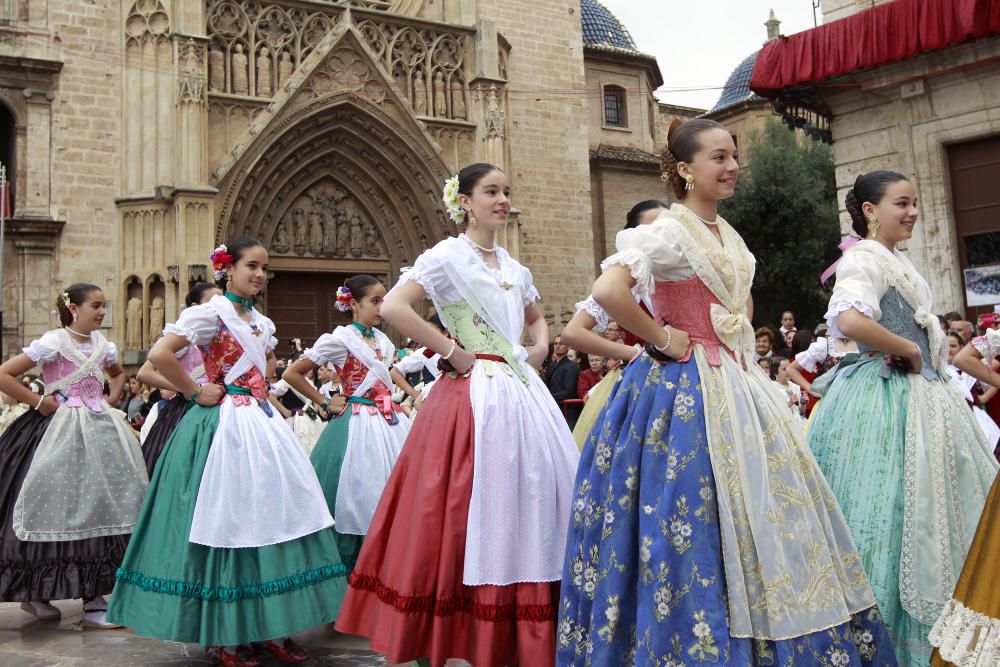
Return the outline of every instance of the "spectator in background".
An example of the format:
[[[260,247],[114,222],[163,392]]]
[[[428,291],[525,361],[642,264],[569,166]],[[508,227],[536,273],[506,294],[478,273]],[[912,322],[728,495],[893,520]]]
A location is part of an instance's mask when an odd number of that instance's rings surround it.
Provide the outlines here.
[[[134,425],[137,423],[142,415],[142,410],[145,404],[145,399],[143,395],[143,388],[140,382],[135,376],[130,376],[126,385],[125,399],[124,397],[121,408],[127,415],[128,421]]]
[[[964,341],[971,341],[975,336],[975,331],[971,322],[965,320],[959,319],[950,322],[950,331],[954,331],[960,335]]]
[[[757,360],[758,364],[768,377],[769,377],[773,380],[774,379],[772,375],[771,366],[772,359],[769,357],[762,357]]]
[[[765,358],[769,359],[773,356],[772,352],[775,341],[775,336],[773,331],[766,327],[761,327],[755,331],[755,344],[754,361],[759,361]]]
[[[790,311],[784,311],[781,317],[781,325],[779,329],[779,333],[782,337],[787,339],[787,336],[790,332],[794,334],[797,330],[795,323],[795,315]]]
[[[614,321],[610,321],[604,333],[605,339],[614,342],[622,342],[624,335],[619,325]]]
[[[946,331],[950,330],[952,322],[963,320],[963,316],[957,312],[953,311],[946,313],[943,317],[946,323],[945,328]]]
[[[557,336],[555,340],[552,358],[554,362],[550,365],[545,380],[550,392],[557,403],[565,400],[577,398],[577,387],[580,371],[580,367],[568,357],[569,348],[561,342],[561,336]],[[567,411],[568,419],[571,429],[575,424],[576,419],[579,413],[579,409],[572,409]]]
[[[585,402],[588,400],[589,394],[592,388],[598,384],[604,377],[607,371],[607,359],[597,355],[588,355],[588,368],[580,373],[577,386],[578,397]]]

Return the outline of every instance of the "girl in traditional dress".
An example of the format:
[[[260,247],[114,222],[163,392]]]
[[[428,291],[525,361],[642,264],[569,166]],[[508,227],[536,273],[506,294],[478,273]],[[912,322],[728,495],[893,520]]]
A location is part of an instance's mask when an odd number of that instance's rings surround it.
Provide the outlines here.
[[[998,568],[1000,564],[1000,475],[994,482],[952,597],[947,603],[930,632],[929,639],[935,650],[932,656],[932,664],[939,667],[950,664],[966,667],[991,667],[1000,663],[1000,588],[996,584]],[[970,376],[1000,389],[1000,374],[991,366],[1000,356],[1000,330],[989,329],[985,336],[977,338],[955,355],[953,366]]]
[[[349,570],[354,566],[380,497],[410,429],[410,420],[391,399],[394,382],[413,398],[418,409],[423,398],[392,365],[395,349],[388,337],[374,325],[381,324],[380,310],[386,289],[378,280],[367,274],[352,276],[337,292],[338,309],[353,313],[352,323],[324,334],[283,374],[283,379],[326,413],[335,415],[324,429],[310,458],[324,491],[329,509],[334,518],[340,557]],[[345,395],[326,400],[306,378],[306,374],[328,363],[334,363]]]
[[[618,362],[591,391],[572,433],[580,452],[587,441],[597,417],[622,375],[623,366],[639,355],[639,349],[634,346],[635,340],[624,343],[608,340],[598,333],[606,331],[610,322],[608,315],[591,296],[576,304],[576,312],[561,334],[562,342],[588,354],[599,355],[614,359]],[[625,230],[650,223],[669,207],[658,200],[646,200],[635,205],[628,213]]]
[[[240,237],[212,253],[217,278],[226,281],[226,294],[213,296],[207,303],[185,309],[149,353],[150,362],[192,405],[180,421],[159,460],[112,598],[108,618],[135,629],[137,635],[215,647],[211,654],[226,666],[260,664],[260,660],[241,645],[264,641],[260,647],[285,662],[300,662],[309,656],[287,636],[334,620],[343,595],[345,568],[338,558],[330,516],[316,474],[287,424],[270,408],[264,379],[274,364],[275,326],[253,306],[253,298],[264,286],[268,264],[267,252],[257,240]],[[200,347],[208,382],[199,386],[189,375],[176,355],[190,345]]]
[[[566,422],[536,371],[548,351],[548,331],[529,270],[496,245],[496,233],[509,222],[510,190],[506,175],[495,166],[475,163],[447,182],[444,197],[451,216],[467,232],[445,240],[422,254],[386,298],[381,316],[399,332],[440,353],[456,372],[442,375],[417,418],[380,501],[354,573],[336,629],[370,637],[372,647],[396,663],[426,656],[437,667],[450,658],[461,658],[478,667],[511,665],[551,665],[554,660],[556,607],[565,533],[578,454]],[[454,340],[446,338],[418,315],[414,308],[429,297]],[[527,350],[519,344],[525,325],[533,344]]]
[[[927,635],[954,588],[998,466],[968,406],[947,380],[945,337],[933,312],[929,285],[895,244],[910,238],[918,217],[915,187],[902,175],[894,172],[878,171],[859,176],[845,200],[857,234],[866,237],[845,252],[836,270],[837,279],[826,316],[831,336],[846,335],[857,342],[859,351],[811,385],[824,396],[815,410],[808,441],[847,518],[881,611],[889,628],[900,664],[927,665],[931,651]]]
[[[1000,428],[979,404],[978,397],[974,392],[978,381],[976,377],[965,372],[954,364],[954,359],[966,343],[957,331],[949,331],[946,337],[946,342],[948,346],[947,372],[954,385],[965,399],[984,434],[989,447],[995,450],[1000,440]]]
[[[153,387],[174,392],[174,396],[168,400],[161,401],[155,405],[143,424],[140,439],[148,475],[152,477],[155,465],[174,430],[190,404],[178,390],[157,371],[151,362],[147,360],[140,369],[136,376],[141,383]],[[180,352],[179,360],[182,367],[193,381],[200,386],[206,383],[205,368],[199,348],[194,345],[189,345]],[[191,307],[208,302],[212,297],[222,294],[222,290],[209,283],[202,282],[195,284],[185,297],[185,307]]]
[[[756,263],[738,233],[717,214],[718,201],[732,196],[739,167],[731,133],[714,121],[696,120],[671,128],[664,173],[681,201],[651,224],[618,233],[616,254],[607,259],[593,290],[594,299],[622,326],[646,341],[646,353],[629,364],[594,427],[579,468],[565,562],[558,634],[558,665],[676,665],[709,662],[723,664],[824,665],[895,664],[892,649],[845,522],[806,445],[785,397],[755,362],[750,290]],[[652,300],[652,318],[637,305],[632,289]]]
[[[116,347],[99,330],[107,309],[103,291],[93,284],[74,283],[57,298],[57,307],[62,327],[48,332],[0,367],[0,391],[32,406],[0,437],[0,601],[22,601],[22,609],[42,619],[59,619],[60,611],[49,602],[53,599],[84,598],[84,626],[117,627],[105,619],[107,604],[102,596],[112,591],[115,570],[121,562],[149,481],[137,440],[125,421],[113,414],[102,393],[106,374],[110,379],[112,398],[121,394],[125,378]],[[16,377],[40,365],[46,389],[40,397],[20,383]]]

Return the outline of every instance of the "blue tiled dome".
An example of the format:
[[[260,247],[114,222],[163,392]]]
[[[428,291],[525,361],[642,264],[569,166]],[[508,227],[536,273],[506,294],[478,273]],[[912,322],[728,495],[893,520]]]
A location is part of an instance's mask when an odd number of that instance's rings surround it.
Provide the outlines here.
[[[759,51],[757,51],[745,58],[731,73],[716,105],[711,109],[710,113],[715,112],[756,97],[750,88],[750,81]]]
[[[597,0],[581,0],[581,14],[584,46],[590,47],[619,50],[635,53],[640,53],[629,32],[613,14]]]

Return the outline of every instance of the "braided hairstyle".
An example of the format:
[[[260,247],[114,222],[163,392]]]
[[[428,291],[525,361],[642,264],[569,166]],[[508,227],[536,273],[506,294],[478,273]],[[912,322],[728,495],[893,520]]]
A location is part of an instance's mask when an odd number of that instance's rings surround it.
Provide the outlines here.
[[[851,190],[849,190],[845,198],[845,207],[852,220],[852,228],[856,234],[862,238],[866,238],[868,231],[868,220],[864,214],[862,207],[863,203],[867,202],[873,205],[879,204],[883,198],[889,185],[902,181],[910,181],[907,177],[895,171],[877,170],[858,176]]]
[[[689,163],[693,160],[695,154],[702,148],[697,136],[702,132],[714,129],[726,129],[723,125],[713,120],[699,118],[683,122],[676,120],[672,122],[668,134],[668,142],[662,154],[661,159],[662,180],[670,185],[679,201],[686,198],[685,181],[678,171],[679,162]]]
[[[95,291],[102,291],[101,288],[93,284],[80,282],[70,285],[63,293],[68,294],[70,303],[79,307],[83,305],[86,301],[88,296]],[[61,292],[55,302],[56,307],[62,326],[68,326],[72,324],[74,320],[72,311],[69,309],[69,305],[65,301]]]

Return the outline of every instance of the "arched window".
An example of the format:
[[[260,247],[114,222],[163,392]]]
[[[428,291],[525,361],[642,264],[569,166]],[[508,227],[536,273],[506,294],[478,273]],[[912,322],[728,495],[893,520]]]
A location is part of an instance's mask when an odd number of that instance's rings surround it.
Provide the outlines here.
[[[615,85],[606,85],[603,89],[604,115],[604,125],[608,127],[624,128],[628,126],[627,119],[626,96],[626,92],[623,87]]]
[[[9,212],[12,216],[14,212],[14,188],[16,168],[15,162],[16,152],[16,139],[17,133],[14,116],[5,105],[0,104],[0,162],[6,169],[6,177],[8,184]]]

